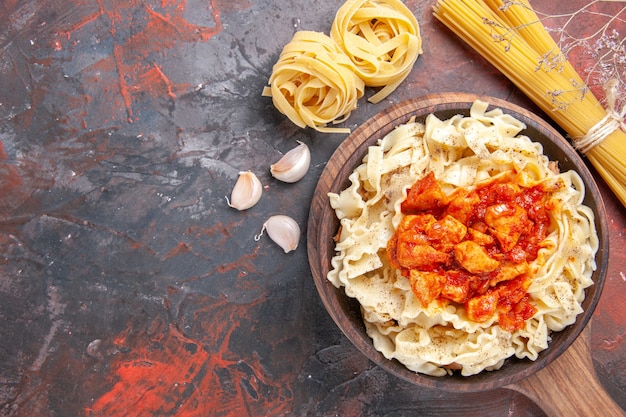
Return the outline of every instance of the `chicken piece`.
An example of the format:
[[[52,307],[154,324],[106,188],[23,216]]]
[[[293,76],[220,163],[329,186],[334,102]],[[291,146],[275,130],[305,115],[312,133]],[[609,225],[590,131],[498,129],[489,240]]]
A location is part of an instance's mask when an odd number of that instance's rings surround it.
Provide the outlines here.
[[[467,227],[452,216],[447,215],[440,220],[434,222],[427,227],[426,234],[431,244],[438,250],[444,252],[448,252],[452,250],[456,244],[460,243],[464,239],[467,232]]]
[[[517,243],[521,235],[529,230],[532,226],[532,222],[528,219],[527,212],[520,206],[516,204],[503,204],[490,205],[486,210],[484,219],[489,228],[490,233],[497,239],[500,245],[502,252],[509,252]]]
[[[473,274],[484,274],[494,271],[500,264],[500,262],[490,257],[486,250],[483,247],[472,241],[466,240],[454,246],[454,258],[464,269]]]
[[[450,260],[450,255],[446,253],[437,250],[429,244],[415,244],[401,240],[398,240],[397,245],[396,258],[398,263],[402,268],[411,269],[415,269],[430,270],[434,269],[442,264],[447,264]]]
[[[471,298],[466,304],[466,310],[469,319],[476,322],[483,322],[492,317],[496,311],[499,297],[496,291],[490,291],[482,295]]]
[[[414,183],[407,194],[407,198],[401,203],[401,211],[404,213],[413,213],[421,211],[430,210],[441,208],[448,204],[449,199],[437,181],[432,170],[424,177]]]
[[[405,242],[402,244],[428,244],[428,238],[423,232],[427,227],[430,224],[436,221],[436,218],[430,214],[426,215],[421,214],[419,215],[408,215],[403,218],[394,234],[387,244],[387,256],[389,261],[392,266],[398,269],[403,268],[398,257],[398,242]]]
[[[514,304],[520,301],[526,294],[528,289],[533,281],[531,274],[522,274],[511,280],[500,282],[495,288],[498,292],[500,299],[500,303],[504,305],[505,303]]]
[[[412,270],[411,269],[409,277],[411,288],[413,293],[420,302],[422,306],[426,307],[429,303],[437,298],[440,294],[445,285],[446,279],[445,275],[435,272]]]
[[[490,286],[494,286],[500,282],[512,280],[523,274],[529,273],[530,269],[529,264],[525,261],[519,263],[515,263],[506,261],[501,263],[500,268],[495,276],[490,281]]]
[[[401,221],[396,231],[397,234],[414,233],[420,234],[425,232],[430,226],[437,221],[435,217],[431,214],[409,214],[404,217]]]
[[[535,236],[532,236],[527,239],[527,244],[523,246],[519,244],[519,239],[518,244],[509,251],[507,255],[508,259],[515,263],[519,263],[527,261],[533,261],[536,257],[536,250],[533,250],[533,248],[538,248],[537,243],[534,243],[539,239]],[[529,249],[532,253],[527,252],[526,249]],[[532,242],[532,246],[528,245]]]
[[[495,240],[491,235],[484,233],[470,226],[467,230],[468,239],[476,243],[481,246],[485,246],[492,245]]]
[[[464,224],[468,223],[476,207],[480,202],[480,196],[474,191],[469,191],[460,189],[464,192],[456,192],[452,194],[451,199],[443,214],[449,215],[455,218]]]
[[[491,274],[487,274],[483,276],[471,275],[471,279],[469,283],[470,287],[470,298],[475,296],[484,294],[492,288],[489,284],[490,283],[489,276]]]
[[[397,269],[402,269],[397,258],[397,247],[398,237],[396,233],[388,240],[386,248],[386,252],[387,258],[391,266]]]
[[[512,182],[508,182],[500,183],[496,182],[491,185],[491,189],[492,195],[496,196],[499,201],[512,201],[520,192],[520,186]],[[508,179],[515,181],[512,177]],[[501,178],[504,179],[505,177]]]
[[[387,255],[391,265],[399,269],[410,269],[417,268],[431,270],[441,264],[447,264],[450,259],[450,255],[439,251],[430,244],[427,236],[424,232],[430,225],[436,222],[436,218],[429,214],[421,214],[417,215],[408,215],[404,217],[394,235],[388,242],[387,247]]]
[[[485,234],[489,231],[489,228],[486,223],[485,223],[481,221],[477,221],[468,226],[472,229],[474,229]]]
[[[441,292],[441,297],[459,303],[464,303],[467,301],[470,290],[470,280],[467,274],[457,270],[451,270],[446,272],[446,282]]]

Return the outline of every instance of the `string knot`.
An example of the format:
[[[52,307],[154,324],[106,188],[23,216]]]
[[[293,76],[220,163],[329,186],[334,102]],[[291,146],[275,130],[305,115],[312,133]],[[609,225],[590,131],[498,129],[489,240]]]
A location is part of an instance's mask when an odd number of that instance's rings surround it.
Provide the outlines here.
[[[583,136],[573,140],[574,147],[584,154],[605,140],[611,134],[618,129],[626,130],[625,115],[626,117],[626,104],[620,111],[616,110],[617,97],[619,81],[616,79],[611,79],[606,82],[604,87],[607,103],[606,116],[597,123]]]

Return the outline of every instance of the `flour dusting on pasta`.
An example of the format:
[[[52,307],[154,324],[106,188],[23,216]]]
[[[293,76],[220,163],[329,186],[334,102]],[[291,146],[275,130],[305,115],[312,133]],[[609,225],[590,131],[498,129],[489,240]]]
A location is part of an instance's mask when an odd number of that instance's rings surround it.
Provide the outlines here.
[[[596,267],[595,258],[599,243],[592,210],[583,204],[585,190],[582,179],[575,171],[559,172],[544,154],[540,144],[521,134],[525,127],[522,122],[498,109],[488,110],[488,103],[475,101],[468,116],[458,115],[443,121],[431,113],[423,123],[411,122],[400,125],[370,148],[362,162],[349,177],[351,185],[338,194],[329,193],[330,203],[340,221],[332,267],[327,278],[337,288],[343,287],[347,295],[359,301],[367,332],[377,349],[388,359],[396,359],[413,371],[435,376],[443,376],[457,371],[464,376],[499,369],[510,356],[536,361],[539,353],[548,347],[551,332],[560,331],[573,323],[581,312],[586,289],[593,284],[591,276]],[[506,327],[498,312],[479,321],[472,320],[468,303],[432,301],[425,304],[410,286],[414,283],[393,266],[388,255],[388,244],[407,215],[401,209],[411,186],[428,175],[433,175],[442,191],[451,195],[460,188],[471,190],[503,176],[513,175],[524,189],[540,186],[547,190],[549,224],[537,253],[528,267],[531,279],[526,281],[524,289],[533,314],[516,328]]]

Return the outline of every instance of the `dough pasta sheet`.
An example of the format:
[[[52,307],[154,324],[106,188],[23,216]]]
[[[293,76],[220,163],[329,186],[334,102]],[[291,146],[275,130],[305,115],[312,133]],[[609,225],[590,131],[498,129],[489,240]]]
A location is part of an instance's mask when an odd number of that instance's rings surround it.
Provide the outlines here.
[[[464,376],[499,369],[510,356],[535,360],[540,352],[548,347],[551,332],[559,331],[573,323],[581,312],[586,288],[593,284],[591,276],[596,267],[595,260],[598,242],[592,210],[582,204],[585,191],[581,177],[574,171],[558,173],[543,152],[542,145],[519,133],[526,127],[523,123],[498,109],[487,111],[488,103],[475,101],[468,116],[456,116],[443,121],[431,114],[424,123],[410,122],[399,126],[369,149],[362,162],[349,177],[351,185],[338,194],[329,194],[330,203],[340,221],[340,230],[328,280],[336,287],[343,287],[347,295],[359,301],[367,331],[377,349],[388,359],[395,358],[413,371],[435,376],[444,376],[457,370]],[[530,265],[533,280],[527,292],[537,312],[518,330],[509,333],[498,326],[498,314],[483,322],[469,321],[463,304],[451,303],[444,306],[434,301],[423,307],[413,294],[408,280],[389,264],[386,255],[386,246],[403,217],[400,206],[412,184],[432,171],[445,192],[450,192],[458,187],[472,187],[479,182],[508,171],[520,173],[525,185],[564,183],[549,197],[550,228],[536,259]]]

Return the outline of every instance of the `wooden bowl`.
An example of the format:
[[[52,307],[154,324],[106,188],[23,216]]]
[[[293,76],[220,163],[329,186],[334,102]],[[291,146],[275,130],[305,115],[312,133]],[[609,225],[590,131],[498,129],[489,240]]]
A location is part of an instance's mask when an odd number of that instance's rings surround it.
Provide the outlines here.
[[[335,322],[351,342],[372,361],[396,376],[421,386],[452,391],[479,391],[497,388],[514,383],[537,372],[553,361],[567,349],[583,330],[591,317],[601,294],[608,264],[608,229],[604,205],[597,186],[586,165],[569,143],[548,123],[525,109],[496,98],[457,93],[448,93],[425,96],[394,105],[375,116],[356,129],[334,152],[321,175],[313,197],[308,224],[307,239],[309,261],[318,292],[327,310]],[[435,377],[413,372],[396,360],[388,360],[374,348],[371,338],[366,334],[358,301],[346,296],[343,290],[335,288],[326,278],[330,268],[331,257],[335,254],[333,238],[337,232],[339,223],[327,197],[328,192],[338,193],[349,186],[348,177],[361,162],[369,146],[375,143],[398,125],[405,123],[413,116],[422,123],[428,114],[434,113],[441,119],[447,119],[457,114],[469,115],[469,108],[476,99],[488,102],[491,108],[497,107],[525,123],[528,127],[522,133],[544,145],[544,152],[552,160],[558,161],[562,171],[573,169],[578,172],[586,186],[585,204],[592,208],[595,214],[600,246],[596,257],[597,269],[593,275],[594,285],[586,290],[586,297],[583,304],[584,312],[579,315],[575,323],[562,331],[553,334],[548,349],[540,353],[536,361],[509,358],[501,369],[468,377],[458,375]]]

